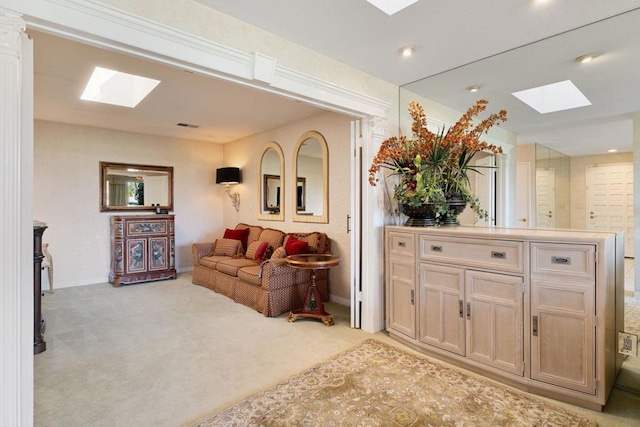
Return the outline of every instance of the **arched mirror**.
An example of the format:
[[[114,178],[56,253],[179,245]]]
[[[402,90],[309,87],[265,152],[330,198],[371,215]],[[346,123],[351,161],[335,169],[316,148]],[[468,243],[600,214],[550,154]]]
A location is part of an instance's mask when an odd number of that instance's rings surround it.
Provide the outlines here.
[[[294,209],[293,221],[300,222],[328,223],[328,149],[326,141],[320,133],[313,131],[308,131],[300,137],[294,151],[293,165],[296,185],[293,193]]]
[[[260,173],[258,179],[259,196],[258,204],[259,208],[258,219],[278,221],[284,221],[284,160],[283,152],[278,143],[271,141],[264,146],[260,162]]]

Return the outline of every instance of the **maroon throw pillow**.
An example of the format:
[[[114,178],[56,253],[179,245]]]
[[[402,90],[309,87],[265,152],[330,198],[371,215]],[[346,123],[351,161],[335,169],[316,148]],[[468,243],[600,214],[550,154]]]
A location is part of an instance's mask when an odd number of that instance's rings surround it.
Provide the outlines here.
[[[254,259],[257,261],[262,261],[264,258],[265,253],[268,247],[269,246],[267,242],[262,242],[256,250]]]
[[[249,227],[244,229],[226,229],[223,238],[230,239],[240,240],[243,245],[243,249],[245,252],[247,248],[247,244],[248,236],[250,231]]]
[[[288,255],[303,254],[308,252],[308,243],[304,241],[297,239],[294,235],[290,235],[285,245],[285,250]]]

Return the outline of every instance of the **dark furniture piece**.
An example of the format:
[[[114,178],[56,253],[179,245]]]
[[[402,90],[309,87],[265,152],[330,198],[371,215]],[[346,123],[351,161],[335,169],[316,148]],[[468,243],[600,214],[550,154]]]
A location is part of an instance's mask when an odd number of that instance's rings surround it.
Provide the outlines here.
[[[289,323],[300,317],[305,317],[318,319],[322,321],[325,326],[330,326],[334,324],[333,315],[324,311],[324,307],[316,283],[316,274],[317,270],[322,270],[331,268],[339,265],[340,258],[329,254],[301,254],[297,255],[290,255],[284,259],[292,267],[311,270],[311,283],[307,291],[303,307],[299,310],[291,311],[288,318]]]
[[[34,255],[33,259],[34,263],[33,283],[34,301],[34,321],[33,323],[34,331],[33,335],[34,339],[34,354],[38,354],[46,350],[46,343],[44,340],[44,332],[46,327],[46,323],[41,311],[41,278],[42,260],[44,257],[42,250],[42,237],[44,232],[47,227],[45,223],[35,221],[33,227],[33,231]]]
[[[175,267],[175,234],[174,215],[119,215],[111,217],[111,266],[109,276],[109,280],[114,287],[142,282],[170,279],[175,279],[177,275]]]

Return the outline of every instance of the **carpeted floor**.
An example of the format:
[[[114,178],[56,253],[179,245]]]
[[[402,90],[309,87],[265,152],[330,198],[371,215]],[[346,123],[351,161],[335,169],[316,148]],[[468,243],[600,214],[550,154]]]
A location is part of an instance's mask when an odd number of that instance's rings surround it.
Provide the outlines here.
[[[317,321],[302,319],[289,324],[286,313],[277,318],[268,318],[223,296],[191,283],[191,274],[184,273],[174,280],[114,288],[107,283],[59,289],[43,298],[43,311],[47,320],[46,351],[34,357],[35,406],[33,423],[37,427],[102,427],[164,427],[189,426],[238,402],[282,382],[317,364],[321,363],[369,338],[373,338],[412,354],[417,353],[389,338],[385,333],[370,334],[349,327],[349,308],[333,303],[328,304],[327,311],[334,314],[335,326],[327,327]],[[548,399],[535,398],[595,420],[602,427],[640,427],[640,396],[614,389],[603,414]],[[465,372],[470,377],[481,377]]]
[[[543,421],[546,427],[592,426],[596,424],[587,418],[508,389],[427,360],[370,338],[356,346],[281,383],[257,394],[199,423],[197,427],[234,426],[414,426],[531,426],[534,419]]]

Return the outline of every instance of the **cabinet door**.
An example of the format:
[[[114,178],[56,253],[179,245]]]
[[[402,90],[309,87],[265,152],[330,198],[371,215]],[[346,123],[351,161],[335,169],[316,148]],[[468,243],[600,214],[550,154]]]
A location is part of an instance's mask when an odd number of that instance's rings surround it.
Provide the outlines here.
[[[415,280],[416,273],[415,268],[415,234],[391,231],[387,235],[386,259],[387,277],[387,329],[403,334],[412,339],[416,338]]]
[[[465,355],[464,320],[463,312],[464,302],[463,298],[464,288],[464,269],[442,266],[425,263],[419,263],[419,294],[418,301],[419,323],[418,332],[420,341],[461,355]]]
[[[389,263],[388,304],[388,323],[387,327],[414,339],[416,336],[415,284],[415,264],[412,262],[408,262],[395,259],[391,259]]]
[[[531,341],[532,361],[532,378],[537,380],[591,394],[595,394],[595,325],[594,284],[566,281],[561,283],[548,280],[532,279],[531,291],[532,337]]]
[[[522,376],[524,372],[523,309],[524,280],[520,277],[466,270],[466,315],[467,357],[509,372]]]

